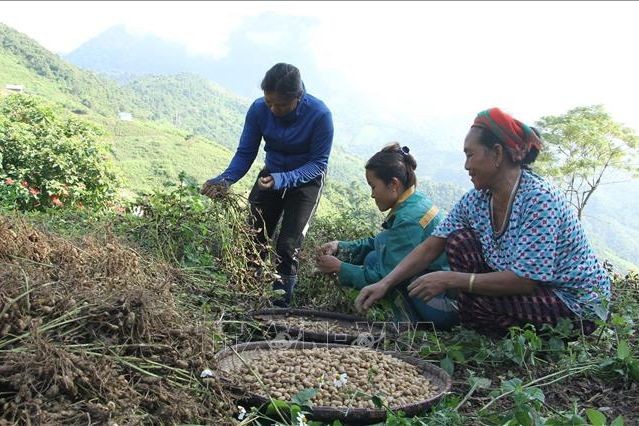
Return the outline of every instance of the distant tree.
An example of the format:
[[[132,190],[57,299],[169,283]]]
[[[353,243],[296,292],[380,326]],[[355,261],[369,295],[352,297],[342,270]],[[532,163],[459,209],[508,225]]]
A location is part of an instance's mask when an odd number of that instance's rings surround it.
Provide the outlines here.
[[[576,208],[580,220],[585,207],[593,194],[604,183],[603,176],[614,169],[627,171],[636,176],[639,172],[639,167],[636,162],[639,137],[633,130],[613,120],[601,105],[574,108],[563,115],[543,117],[535,124],[542,135],[545,145],[536,164],[539,172],[553,179],[564,192],[572,205]]]

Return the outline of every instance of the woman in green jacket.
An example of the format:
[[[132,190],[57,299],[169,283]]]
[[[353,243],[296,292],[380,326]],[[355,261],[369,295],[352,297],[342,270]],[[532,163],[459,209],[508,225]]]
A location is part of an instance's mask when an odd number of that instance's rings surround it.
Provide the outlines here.
[[[371,195],[380,211],[391,210],[382,225],[383,230],[374,237],[351,241],[332,241],[324,244],[319,248],[316,263],[317,269],[323,273],[337,273],[341,285],[359,290],[370,284],[378,281],[386,275],[409,253],[430,235],[444,216],[428,197],[416,191],[416,162],[407,147],[400,148],[399,144],[395,143],[384,148],[369,159],[366,165],[366,179],[371,189]],[[432,322],[436,328],[448,328],[457,323],[457,312],[455,302],[443,295],[425,303],[421,299],[409,297],[406,289],[408,281],[391,297],[396,320],[409,320],[413,322]],[[445,253],[429,266],[428,271],[450,270]]]

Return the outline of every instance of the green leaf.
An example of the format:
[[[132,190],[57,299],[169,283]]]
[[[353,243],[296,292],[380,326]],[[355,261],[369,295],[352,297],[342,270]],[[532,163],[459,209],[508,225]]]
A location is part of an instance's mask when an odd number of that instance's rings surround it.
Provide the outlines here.
[[[302,406],[309,405],[312,398],[317,395],[317,391],[313,388],[305,388],[297,393],[291,398],[291,402]]]
[[[362,392],[358,390],[357,389],[353,395],[353,398],[364,397],[368,398],[370,396],[366,393]]]
[[[454,364],[450,357],[446,356],[440,362],[440,367],[445,370],[448,374],[452,375],[454,371]]]
[[[624,360],[630,356],[630,349],[628,344],[627,341],[623,340],[619,342],[617,349],[617,358],[621,360]]]
[[[480,389],[485,389],[489,388],[492,382],[490,379],[482,377],[470,377],[468,382],[472,385],[470,386]]]
[[[371,397],[371,399],[374,404],[377,408],[382,408],[384,404],[383,405],[383,401],[379,396],[375,395]]]
[[[463,353],[460,351],[455,349],[448,352],[448,356],[449,356],[456,362],[462,363],[465,361],[465,357]]]
[[[545,396],[542,390],[536,387],[529,387],[524,390],[524,392],[528,395],[531,400],[535,400],[539,401],[543,403],[545,400]]]
[[[559,414],[549,419],[546,419],[543,425],[546,426],[581,426],[587,424],[585,420],[580,416],[573,413],[566,416]]]
[[[521,426],[531,426],[533,422],[532,421],[529,411],[525,409],[520,409],[515,412],[515,417]]]
[[[630,378],[636,381],[639,381],[639,362],[638,360],[633,358],[630,363],[629,368],[629,374]]]
[[[610,426],[624,426],[624,421],[622,416],[619,416],[613,420]]]
[[[548,345],[550,350],[553,351],[560,352],[564,350],[565,346],[564,342],[562,339],[552,336],[548,341]]]
[[[285,401],[276,399],[269,403],[267,407],[266,412],[267,416],[272,417],[279,417],[278,412],[282,414],[288,414],[290,410],[289,404]]]
[[[291,404],[290,409],[290,415],[291,419],[296,419],[298,415],[298,414],[302,412],[302,410],[300,406],[296,404]]]
[[[608,311],[601,303],[597,303],[593,305],[593,306],[595,313],[595,314],[601,318],[606,318]]]
[[[514,378],[503,382],[502,386],[501,386],[503,390],[507,392],[512,391],[516,390],[514,389],[521,390],[522,380],[518,378]]]
[[[606,418],[604,414],[597,410],[589,408],[590,409],[586,409],[586,414],[592,426],[605,426],[606,422]]]
[[[616,360],[613,358],[607,357],[609,358],[605,358],[599,365],[599,368],[603,369],[607,367],[616,363]]]

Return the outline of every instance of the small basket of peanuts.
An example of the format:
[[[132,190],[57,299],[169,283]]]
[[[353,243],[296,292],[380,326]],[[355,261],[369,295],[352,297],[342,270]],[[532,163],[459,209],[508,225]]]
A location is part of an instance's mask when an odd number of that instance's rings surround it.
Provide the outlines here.
[[[451,378],[445,371],[426,361],[401,352],[375,350],[366,347],[314,342],[272,340],[268,341],[243,343],[226,348],[216,355],[223,383],[240,394],[240,400],[247,405],[260,405],[275,399],[289,401],[299,392],[306,389],[315,389],[315,394],[310,400],[310,417],[316,420],[325,421],[339,420],[350,423],[365,423],[382,421],[386,418],[387,408],[393,411],[402,411],[408,416],[418,415],[434,404],[448,392],[451,386]],[[374,405],[374,399],[383,403],[384,409]]]

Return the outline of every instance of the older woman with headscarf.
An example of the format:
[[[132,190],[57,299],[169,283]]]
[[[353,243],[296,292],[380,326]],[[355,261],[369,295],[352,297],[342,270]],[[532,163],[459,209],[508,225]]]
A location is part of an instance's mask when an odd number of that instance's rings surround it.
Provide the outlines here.
[[[479,330],[505,331],[510,327],[530,323],[538,327],[544,324],[556,325],[560,319],[567,318],[588,334],[595,330],[594,319],[607,317],[607,307],[610,297],[610,280],[601,263],[597,260],[574,211],[560,191],[545,179],[534,173],[528,167],[536,158],[542,146],[541,141],[532,129],[497,108],[479,112],[464,141],[465,167],[475,188],[464,195],[430,237],[418,246],[383,279],[362,289],[356,301],[358,309],[367,310],[393,287],[424,269],[443,252],[447,253],[452,271],[431,272],[418,278],[409,286],[410,295],[419,297],[427,301],[441,293],[457,293],[461,324]]]

